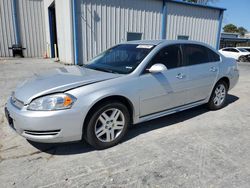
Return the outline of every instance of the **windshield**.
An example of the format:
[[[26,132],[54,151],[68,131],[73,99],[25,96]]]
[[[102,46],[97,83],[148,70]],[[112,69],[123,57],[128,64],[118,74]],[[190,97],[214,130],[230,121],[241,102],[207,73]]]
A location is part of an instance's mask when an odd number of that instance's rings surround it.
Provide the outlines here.
[[[84,67],[101,71],[114,73],[125,74],[131,73],[142,61],[149,53],[154,47],[154,45],[131,44],[121,44],[109,49],[99,55],[90,61],[85,64],[84,63]]]
[[[242,48],[238,48],[239,51],[244,52],[249,52],[247,50]]]

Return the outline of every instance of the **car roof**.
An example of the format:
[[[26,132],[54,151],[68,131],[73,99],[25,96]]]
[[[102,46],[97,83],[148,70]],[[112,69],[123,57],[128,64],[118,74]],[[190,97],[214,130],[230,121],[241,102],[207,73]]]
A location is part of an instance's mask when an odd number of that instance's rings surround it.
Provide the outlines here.
[[[236,49],[237,51],[237,48],[235,47],[224,47],[226,48],[222,48],[219,50],[232,49]]]
[[[209,47],[211,48],[212,47],[204,43],[196,41],[190,40],[167,40],[161,39],[163,40],[141,40],[127,41],[122,43],[125,44],[141,44],[156,45],[163,44],[167,45],[172,44],[197,44]]]
[[[237,47],[226,47],[221,49],[231,49],[231,48],[235,49]]]

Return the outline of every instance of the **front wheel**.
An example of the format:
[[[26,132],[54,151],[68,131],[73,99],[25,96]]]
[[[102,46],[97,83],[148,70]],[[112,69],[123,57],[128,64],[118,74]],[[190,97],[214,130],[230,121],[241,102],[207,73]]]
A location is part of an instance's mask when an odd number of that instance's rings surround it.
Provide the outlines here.
[[[123,104],[119,102],[109,102],[99,106],[93,114],[88,123],[85,134],[86,141],[95,148],[98,149],[103,149],[111,147],[119,143],[122,139],[126,133],[129,125],[130,119],[129,113],[127,107]]]
[[[219,81],[215,86],[211,95],[210,99],[208,103],[208,108],[212,110],[216,110],[220,109],[224,107],[226,102],[228,89],[228,86],[225,81]]]
[[[247,57],[243,56],[240,56],[238,59],[239,62],[247,62]]]

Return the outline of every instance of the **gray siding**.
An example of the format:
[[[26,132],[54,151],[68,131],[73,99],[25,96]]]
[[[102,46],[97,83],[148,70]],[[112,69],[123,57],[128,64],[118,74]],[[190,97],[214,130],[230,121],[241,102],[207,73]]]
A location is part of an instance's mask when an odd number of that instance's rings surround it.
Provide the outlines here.
[[[5,57],[12,56],[12,54],[11,50],[8,49],[8,47],[11,47],[14,42],[15,44],[15,39],[13,27],[12,12],[12,5],[10,0],[0,0],[0,57]]]
[[[43,0],[18,0],[17,3],[18,28],[20,35],[21,44],[27,50],[24,50],[24,57],[42,57],[46,49],[45,41],[44,18],[44,11]],[[1,26],[0,29],[0,56],[5,57],[12,56],[11,50],[8,50],[8,47],[15,43],[14,33],[13,28],[12,9],[11,0],[1,0],[0,3]]]
[[[116,44],[126,40],[127,32],[137,32],[142,33],[142,39],[160,39],[161,29],[161,19],[162,1],[152,0],[125,0],[94,0],[96,1],[88,0],[81,0],[78,7],[79,31],[79,56],[80,61],[86,61],[90,59],[94,56],[106,49]]]
[[[195,40],[199,41],[204,42],[216,48],[218,28],[219,26],[219,10],[205,8],[193,6],[187,6],[180,4],[168,2],[167,5],[167,21],[166,38],[172,40],[177,40],[178,35],[182,35],[189,36],[189,40]]]

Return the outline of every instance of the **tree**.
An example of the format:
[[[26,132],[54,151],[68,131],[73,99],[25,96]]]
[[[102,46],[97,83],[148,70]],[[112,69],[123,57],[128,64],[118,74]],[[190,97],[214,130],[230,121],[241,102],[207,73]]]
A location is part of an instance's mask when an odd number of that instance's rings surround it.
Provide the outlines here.
[[[233,24],[228,24],[224,26],[223,29],[224,32],[237,33],[238,32],[238,28]]]
[[[239,32],[241,36],[242,36],[246,35],[244,34],[248,32],[245,28],[241,26],[242,27],[238,27],[238,34]]]

